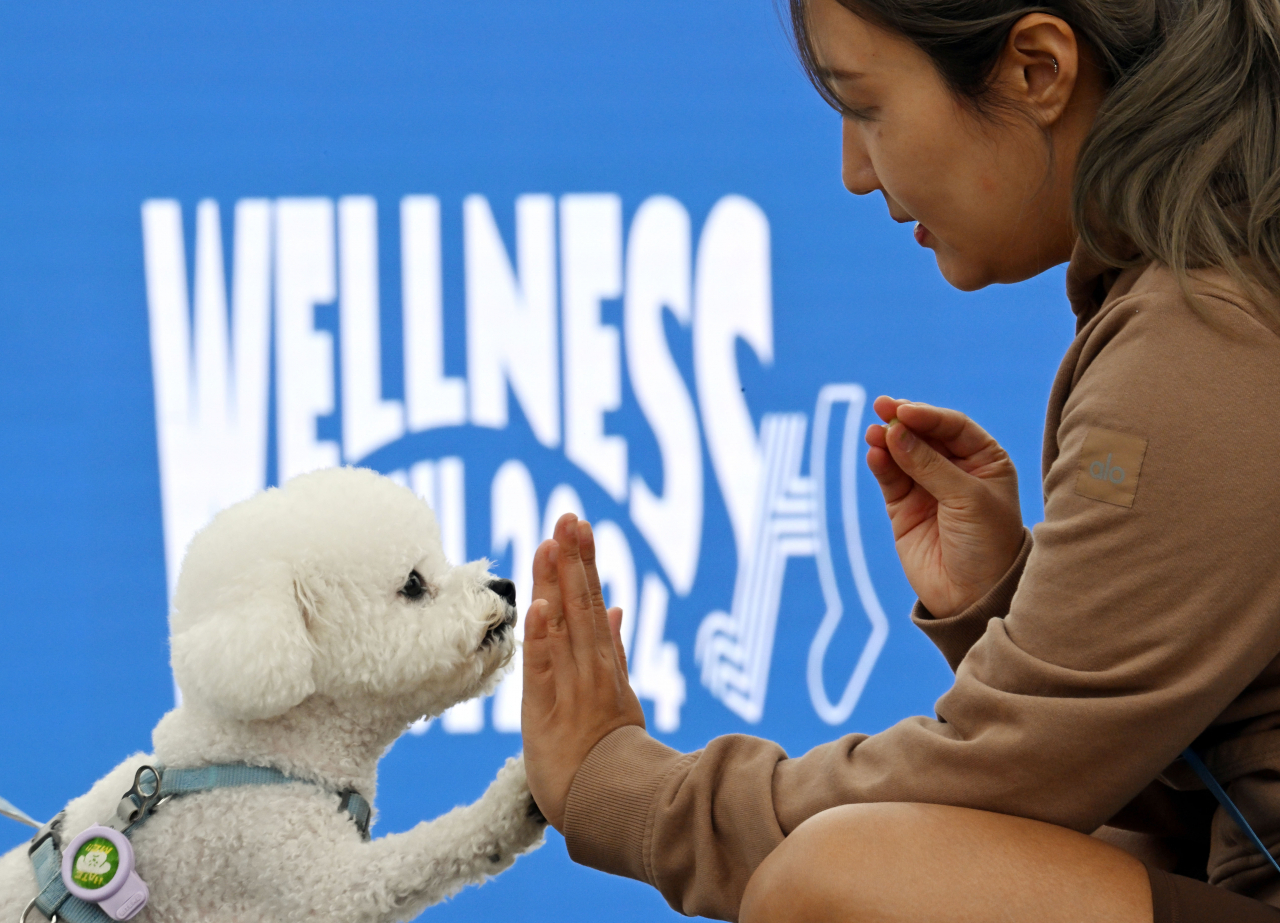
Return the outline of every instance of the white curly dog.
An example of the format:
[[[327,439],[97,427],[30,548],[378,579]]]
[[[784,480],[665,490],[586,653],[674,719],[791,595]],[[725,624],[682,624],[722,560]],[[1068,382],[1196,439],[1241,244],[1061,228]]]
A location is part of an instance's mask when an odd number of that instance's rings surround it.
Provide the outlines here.
[[[407,489],[368,470],[345,468],[306,474],[221,512],[190,544],[176,589],[170,620],[172,665],[184,699],[153,730],[154,755],[135,754],[66,807],[62,840],[113,817],[139,766],[159,762],[165,769],[234,763],[272,767],[301,782],[217,789],[165,801],[133,836],[138,873],[150,887],[150,900],[136,921],[334,921],[379,923],[412,918],[431,905],[510,866],[518,855],[539,845],[546,825],[531,799],[521,758],[510,759],[480,800],[403,832],[366,842],[349,814],[338,809],[340,791],[355,790],[373,804],[378,759],[412,721],[493,689],[514,651],[515,593],[509,581],[493,580],[484,560],[451,567],[444,557],[432,509]],[[0,859],[0,923],[15,923],[38,889],[25,844]]]

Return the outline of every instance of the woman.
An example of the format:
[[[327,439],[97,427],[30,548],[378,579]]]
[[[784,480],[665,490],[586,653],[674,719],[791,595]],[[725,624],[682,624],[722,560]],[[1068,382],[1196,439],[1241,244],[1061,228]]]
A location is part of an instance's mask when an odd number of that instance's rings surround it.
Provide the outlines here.
[[[1280,2],[1261,0],[792,0],[800,54],[820,92],[843,114],[843,182],[852,193],[882,192],[895,221],[912,221],[948,281],[962,290],[1021,280],[1069,259],[1068,287],[1078,331],[1051,391],[1044,451],[1045,523],[1024,533],[1011,461],[986,433],[958,412],[880,397],[866,460],[883,491],[903,567],[920,600],[912,616],[956,669],[955,685],[937,703],[938,718],[913,717],[875,736],[852,734],[792,760],[771,742],[734,734],[682,755],[647,737],[618,643],[619,612],[603,610],[589,526],[566,516],[535,557],[535,591],[526,626],[524,736],[531,791],[577,861],[654,884],[682,912],[740,920],[1119,921],[1280,920],[1280,876],[1219,810],[1178,755],[1193,742],[1265,841],[1280,847],[1280,197]],[[909,335],[885,342],[911,362]]]

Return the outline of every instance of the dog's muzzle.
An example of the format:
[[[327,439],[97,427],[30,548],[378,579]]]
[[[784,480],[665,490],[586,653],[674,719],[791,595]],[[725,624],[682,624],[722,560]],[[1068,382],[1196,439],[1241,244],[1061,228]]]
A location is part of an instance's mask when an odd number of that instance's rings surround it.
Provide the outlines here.
[[[488,647],[502,640],[505,634],[514,628],[517,618],[515,585],[510,579],[498,578],[488,582],[487,587],[506,602],[505,613],[501,619],[489,626],[481,643],[481,647]]]

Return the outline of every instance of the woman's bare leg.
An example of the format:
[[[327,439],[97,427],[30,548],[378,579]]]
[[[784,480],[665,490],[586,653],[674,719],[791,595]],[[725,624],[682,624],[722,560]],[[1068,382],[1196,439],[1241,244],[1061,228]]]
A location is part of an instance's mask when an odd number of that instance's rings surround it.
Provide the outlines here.
[[[838,807],[819,814],[802,824],[769,856],[750,879],[741,907],[740,923],[1067,923],[1152,923],[1152,900],[1146,867],[1129,853],[1101,840],[1051,824],[972,809],[920,804],[869,804]]]

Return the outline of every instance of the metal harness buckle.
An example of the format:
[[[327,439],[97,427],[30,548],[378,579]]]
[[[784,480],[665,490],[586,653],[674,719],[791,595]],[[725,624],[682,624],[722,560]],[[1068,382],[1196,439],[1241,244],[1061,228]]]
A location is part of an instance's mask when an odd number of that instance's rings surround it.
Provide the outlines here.
[[[53,839],[55,847],[60,851],[62,847],[62,841],[58,829],[65,816],[65,811],[58,814],[43,826],[32,839],[28,851],[29,856],[35,853],[46,840]]]
[[[43,826],[32,839],[28,852],[29,856],[33,855],[43,844],[47,840],[52,840],[56,849],[60,852],[63,846],[59,830],[60,826],[65,817],[65,811],[58,814]],[[25,923],[30,913],[34,908],[39,913],[37,901],[39,896],[31,900],[21,913],[18,923]],[[49,923],[58,923],[59,919],[56,913],[49,919]],[[43,918],[43,913],[39,914]]]
[[[32,909],[37,909],[37,898],[33,898],[21,913],[18,923],[25,923],[29,914]],[[59,918],[56,911],[53,916],[49,918],[49,923],[59,923]]]
[[[163,771],[150,765],[143,765],[138,768],[132,788],[123,795],[117,807],[117,820],[109,824],[124,833],[127,828],[146,819],[162,800],[160,790]]]
[[[368,841],[370,836],[371,813],[367,802],[360,793],[351,788],[340,793],[339,811],[348,813],[355,824],[363,840]],[[351,802],[355,799],[359,799],[354,808]]]

